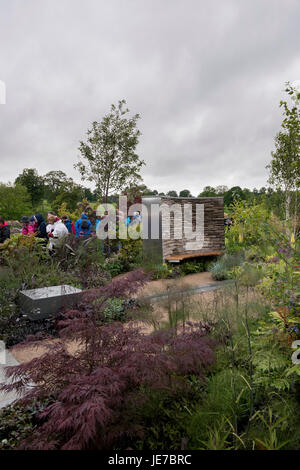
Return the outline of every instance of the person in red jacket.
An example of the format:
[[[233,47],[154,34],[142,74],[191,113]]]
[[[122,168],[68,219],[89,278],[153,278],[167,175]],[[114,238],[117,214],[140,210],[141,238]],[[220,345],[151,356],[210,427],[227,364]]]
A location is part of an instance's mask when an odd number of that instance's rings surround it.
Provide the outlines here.
[[[6,222],[2,216],[0,216],[0,244],[4,243],[6,239],[10,238],[10,229]]]

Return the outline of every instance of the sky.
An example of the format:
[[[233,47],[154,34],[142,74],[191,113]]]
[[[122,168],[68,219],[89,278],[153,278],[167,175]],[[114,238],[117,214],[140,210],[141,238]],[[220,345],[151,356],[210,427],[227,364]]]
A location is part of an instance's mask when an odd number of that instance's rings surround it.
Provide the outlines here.
[[[0,79],[6,86],[6,104],[0,104],[0,182],[13,181],[24,168],[36,168],[41,176],[52,170],[62,170],[80,183],[80,175],[73,167],[79,157],[78,145],[93,121],[99,121],[109,112],[111,104],[125,98],[130,111],[141,115],[138,126],[142,134],[136,153],[147,163],[141,174],[147,187],[161,191],[189,189],[195,196],[206,186],[224,185],[257,188],[267,185],[268,171],[265,167],[270,161],[276,133],[280,130],[283,115],[278,103],[285,98],[285,82],[300,80],[300,0],[86,0],[0,0]]]

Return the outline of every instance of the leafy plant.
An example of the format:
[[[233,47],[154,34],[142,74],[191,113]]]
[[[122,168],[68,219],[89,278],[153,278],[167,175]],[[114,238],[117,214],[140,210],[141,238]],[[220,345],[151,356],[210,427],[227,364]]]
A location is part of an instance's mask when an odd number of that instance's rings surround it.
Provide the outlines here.
[[[219,259],[213,263],[209,266],[209,270],[214,280],[220,281],[228,279],[232,277],[232,271],[235,267],[240,265],[243,260],[243,255],[242,251],[237,253],[231,254],[226,253]]]
[[[34,431],[30,439],[23,442],[19,448],[34,449],[110,449],[135,436],[143,430],[131,411],[134,404],[146,398],[141,391],[144,387],[151,390],[168,390],[172,393],[188,386],[186,378],[193,374],[202,383],[214,360],[213,346],[215,342],[201,329],[192,325],[180,335],[176,336],[173,331],[161,331],[151,335],[142,335],[138,328],[114,322],[99,328],[98,315],[107,305],[106,300],[133,292],[146,280],[141,273],[131,273],[127,279],[113,282],[109,285],[88,293],[80,310],[71,310],[66,312],[64,320],[60,322],[62,340],[55,343],[44,356],[18,366],[9,368],[7,374],[14,382],[3,387],[4,390],[23,390],[27,399],[55,396],[55,402],[47,407],[40,415],[46,421]],[[75,355],[68,354],[65,343],[67,339],[76,340],[80,346]],[[33,388],[26,385],[33,382],[37,385]],[[100,305],[96,302],[99,297]]]
[[[124,300],[116,298],[110,298],[112,299],[107,299],[106,304],[106,306],[104,310],[104,317],[105,321],[111,322],[112,321],[122,321],[126,315],[124,307]]]
[[[281,425],[286,419],[286,417],[282,417],[274,416],[273,410],[270,408],[268,408],[267,412],[267,416],[266,418],[262,412],[257,412],[256,415],[265,427],[267,431],[267,435],[263,438],[256,438],[255,440],[258,448],[262,450],[279,450],[288,444],[290,440],[279,441],[277,433]]]
[[[0,412],[0,450],[13,450],[17,448],[22,440],[28,438],[41,422],[39,418],[40,414],[51,401],[51,398],[43,401],[32,401],[31,403],[10,405],[4,408]]]
[[[188,274],[204,272],[206,269],[208,263],[203,261],[191,261],[187,262],[187,261],[180,265],[180,269],[181,271],[184,275]]]

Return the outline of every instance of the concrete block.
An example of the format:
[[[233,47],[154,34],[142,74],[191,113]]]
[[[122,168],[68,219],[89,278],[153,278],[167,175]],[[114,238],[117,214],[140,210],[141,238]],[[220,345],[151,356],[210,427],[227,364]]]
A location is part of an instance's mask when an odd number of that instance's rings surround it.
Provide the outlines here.
[[[19,299],[20,306],[22,313],[27,315],[32,320],[37,320],[47,318],[56,313],[63,307],[71,307],[79,301],[82,293],[81,289],[75,288],[68,285],[62,285],[58,286],[54,286],[28,290],[24,290],[20,292]]]

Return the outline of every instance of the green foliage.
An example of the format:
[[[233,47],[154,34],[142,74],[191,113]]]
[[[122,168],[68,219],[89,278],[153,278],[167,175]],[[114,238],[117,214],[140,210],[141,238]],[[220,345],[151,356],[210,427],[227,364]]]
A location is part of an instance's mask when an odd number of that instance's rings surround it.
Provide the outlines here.
[[[126,318],[126,313],[124,309],[124,300],[123,300],[119,298],[111,298],[106,300],[106,306],[104,310],[104,317],[105,321],[109,322],[116,321],[124,321]]]
[[[104,263],[104,269],[108,271],[110,274],[112,278],[127,271],[124,271],[124,267],[123,264],[121,260],[117,258],[107,258]]]
[[[226,250],[231,253],[254,246],[260,246],[269,244],[270,236],[272,229],[270,222],[270,215],[263,204],[250,205],[246,202],[240,201],[235,201],[232,207],[232,215],[234,223],[226,232]]]
[[[58,211],[62,204],[65,204],[68,211],[75,211],[78,201],[82,199],[84,194],[82,186],[78,185],[73,182],[69,182],[64,184],[60,188],[59,193],[56,197],[52,204],[55,211]]]
[[[26,188],[18,184],[14,185],[0,183],[0,215],[9,220],[18,220],[24,215],[31,213],[32,209],[31,201],[30,196]]]
[[[231,277],[236,280],[241,286],[252,287],[256,286],[260,280],[262,276],[262,270],[260,265],[255,265],[248,262],[245,262],[239,266],[233,267],[231,273]]]
[[[222,416],[219,421],[212,426],[208,425],[208,435],[206,440],[200,443],[204,446],[199,449],[201,450],[233,450],[236,448],[232,444],[233,429],[232,425],[228,419]]]
[[[170,197],[178,197],[178,195],[177,191],[171,190],[169,191],[168,191],[166,195]]]
[[[285,101],[280,101],[280,107],[282,107],[284,112],[284,119],[282,123],[282,130],[276,135],[275,142],[275,150],[272,154],[272,158],[271,162],[267,167],[270,171],[270,175],[269,182],[277,187],[283,187],[285,195],[286,216],[286,220],[290,219],[291,190],[295,191],[299,190],[300,172],[300,99],[300,93],[287,82],[285,91],[293,101],[290,105]]]
[[[178,277],[182,274],[181,270],[179,266],[172,266],[171,264],[167,263],[160,264],[154,265],[148,263],[146,266],[146,270],[151,272],[151,277],[153,280],[164,279],[172,279]]]
[[[140,239],[135,240],[130,238],[124,240],[120,240],[121,247],[119,257],[119,259],[122,264],[124,272],[129,271],[133,269],[141,264],[142,256],[142,240]]]
[[[204,187],[201,193],[199,193],[198,197],[217,197],[216,189],[210,186],[205,186],[207,187]]]
[[[16,178],[15,183],[22,186],[26,188],[31,199],[31,205],[36,208],[43,198],[44,194],[44,182],[43,178],[38,173],[36,169],[29,168],[25,168],[21,174]]]
[[[243,259],[243,252],[237,253],[229,254],[227,253],[225,254],[215,262],[211,264],[208,268],[214,280],[219,281],[225,280],[233,277],[232,273],[234,268],[242,263]]]
[[[77,213],[79,212],[68,210],[66,201],[65,203],[64,201],[57,209],[56,211],[58,216],[61,217],[64,215],[66,215],[74,222],[74,226],[76,221],[80,216],[81,215]]]
[[[180,191],[179,196],[180,197],[193,197],[191,193],[188,189],[183,189],[185,190]]]
[[[201,402],[198,406],[193,409],[187,425],[187,430],[190,443],[192,449],[196,449],[203,448],[203,442],[207,442],[206,447],[210,449],[209,444],[211,440],[211,433],[213,429],[219,429],[220,434],[219,437],[226,436],[226,441],[229,435],[224,430],[224,422],[222,425],[222,433],[218,427],[224,418],[231,423],[237,420],[237,425],[247,417],[249,410],[249,390],[245,381],[241,373],[236,369],[225,369],[211,376],[207,381],[207,387],[203,394]],[[225,441],[223,439],[223,446]]]
[[[291,243],[284,234],[282,238],[278,240],[279,244],[277,248],[277,263],[270,263],[265,266],[263,271],[264,277],[259,285],[259,289],[268,300],[273,308],[275,308],[275,312],[271,312],[270,316],[273,324],[292,338],[300,334],[300,308],[299,269],[295,266],[299,265],[300,253],[300,241],[299,239]]]
[[[289,430],[288,427],[287,416],[282,414],[282,410],[279,416],[274,412],[270,406],[265,411],[259,411],[254,415],[253,420],[256,418],[256,422],[260,422],[256,429],[254,440],[256,447],[260,450],[279,450],[286,446],[290,441],[286,436]],[[263,429],[263,433],[261,433],[261,429]],[[278,434],[282,436],[281,439]],[[257,434],[261,436],[259,438]],[[285,430],[285,432],[281,431]]]
[[[230,207],[230,206],[239,202],[246,199],[246,197],[242,189],[238,186],[234,187],[233,187],[225,193],[224,198],[224,204],[226,207]]]
[[[266,337],[260,336],[258,337],[254,338],[253,345],[254,351],[253,364],[254,368],[253,381],[254,386],[260,393],[264,392],[269,393],[273,391],[281,392],[290,389],[290,380],[287,379],[286,374],[286,370],[290,362],[289,351],[277,341],[270,342],[270,340],[266,342]]]
[[[16,404],[8,406],[0,410],[0,450],[13,450],[17,448],[21,441],[29,437],[40,422],[39,416],[45,407],[49,405],[52,399],[47,399],[42,402],[35,401],[29,404]]]
[[[87,142],[80,141],[79,149],[83,159],[74,166],[79,170],[83,180],[93,181],[96,185],[97,194],[107,202],[108,195],[112,192],[119,192],[127,186],[134,186],[140,181],[140,170],[144,163],[135,152],[137,146],[139,141],[140,132],[137,128],[137,120],[141,117],[137,114],[130,118],[124,116],[130,111],[125,107],[126,101],[121,99],[117,106],[111,105],[111,112],[104,117],[101,122],[93,121],[92,128],[87,131]]]
[[[222,260],[218,260],[209,267],[209,270],[211,274],[213,279],[216,281],[221,281],[226,280],[229,278],[229,274]]]
[[[188,444],[186,425],[187,419],[190,413],[189,408],[196,402],[199,397],[199,390],[195,386],[191,388],[191,384],[187,383],[186,392],[182,391],[176,394],[168,394],[165,390],[156,391],[152,391],[145,389],[141,390],[142,396],[141,406],[137,406],[131,411],[140,417],[140,421],[146,430],[142,438],[137,440],[134,444],[135,450],[159,450],[164,449],[173,450],[186,449]]]
[[[39,240],[33,237],[19,236],[15,236],[3,245],[1,254],[12,275],[21,288],[23,285],[23,289],[32,289],[40,287],[44,287],[63,284],[70,284],[77,287],[79,283],[71,272],[65,272],[60,269],[57,261],[50,256],[45,246]]]
[[[63,171],[58,170],[54,170],[49,172],[44,176],[45,192],[45,196],[48,201],[52,203],[56,199],[63,189],[67,187],[74,184],[73,180],[66,175]]]
[[[189,274],[196,273],[200,273],[206,271],[206,270],[208,263],[209,262],[203,261],[186,261],[180,264],[180,270],[184,275]]]

